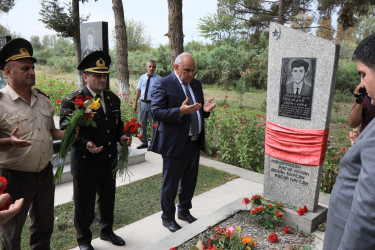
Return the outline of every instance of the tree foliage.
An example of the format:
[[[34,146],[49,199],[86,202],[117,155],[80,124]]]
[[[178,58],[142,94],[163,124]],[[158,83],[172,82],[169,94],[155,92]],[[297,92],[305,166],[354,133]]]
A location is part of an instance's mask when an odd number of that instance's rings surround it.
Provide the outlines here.
[[[375,6],[375,0],[319,0],[319,4],[318,9],[322,15],[326,16],[326,17],[330,16],[335,9],[339,9],[338,22],[345,29],[355,26],[359,21],[359,17],[366,15],[370,6]]]
[[[234,14],[229,12],[232,11],[225,6],[217,6],[217,12],[213,14],[209,14],[208,16],[201,18],[199,23],[198,27],[203,37],[211,39],[215,44],[231,43],[238,40],[241,35],[248,32],[244,31],[243,21],[236,18]]]
[[[358,20],[358,24],[355,28],[354,32],[356,36],[359,41],[363,40],[363,39],[372,34],[375,33],[375,6],[371,6],[368,11],[366,15],[361,16]]]
[[[66,37],[74,37],[74,30],[75,26],[74,21],[74,15],[72,11],[72,6],[68,4],[64,3],[61,6],[61,1],[57,0],[41,0],[41,9],[39,13],[43,17],[39,20],[45,24],[48,29],[51,29],[57,32],[59,36]],[[88,16],[80,18],[80,22],[88,21],[89,15]],[[87,0],[82,0],[82,2],[89,1]]]
[[[331,40],[333,39],[334,31],[332,27],[332,22],[331,17],[327,17],[329,18],[323,18],[318,21],[319,26],[317,30],[316,31],[316,36],[329,40]]]
[[[0,13],[5,13],[9,12],[9,11],[15,4],[15,0],[0,0]]]

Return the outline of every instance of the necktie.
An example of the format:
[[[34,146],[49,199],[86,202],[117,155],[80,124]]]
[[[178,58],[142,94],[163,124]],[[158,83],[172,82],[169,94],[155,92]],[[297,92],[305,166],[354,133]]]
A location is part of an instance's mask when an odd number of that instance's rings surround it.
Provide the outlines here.
[[[299,88],[297,88],[296,95],[299,95]]]
[[[195,112],[191,114],[191,132],[193,136],[194,136],[198,135],[199,131],[199,124],[198,119],[197,112]],[[190,92],[188,88],[188,84],[184,84],[187,96],[189,98],[188,103],[188,105],[190,105],[194,104],[193,99]]]
[[[148,75],[148,77],[145,91],[144,96],[144,100],[147,101],[147,97],[150,81],[150,77],[151,79],[152,75]]]

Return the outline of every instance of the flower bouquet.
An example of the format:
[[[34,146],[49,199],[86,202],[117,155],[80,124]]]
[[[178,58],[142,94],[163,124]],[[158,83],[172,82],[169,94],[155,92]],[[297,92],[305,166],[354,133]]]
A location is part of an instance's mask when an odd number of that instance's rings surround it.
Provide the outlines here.
[[[100,98],[93,98],[87,95],[84,100],[83,95],[77,95],[74,103],[76,108],[74,112],[72,112],[70,116],[70,120],[64,132],[64,134],[61,140],[60,150],[58,154],[58,166],[56,172],[54,176],[54,181],[58,183],[61,182],[61,178],[63,171],[65,158],[71,147],[74,143],[76,139],[76,128],[80,126],[91,126],[95,127],[97,126],[93,118],[96,112],[92,112],[100,108]]]
[[[128,164],[129,153],[129,149],[127,143],[124,143],[122,146],[120,151],[117,156],[117,164],[113,170],[113,177],[115,178],[118,176],[122,176],[123,174],[128,175],[129,175]],[[143,126],[141,126],[141,125],[136,118],[132,118],[131,120],[126,123],[123,129],[124,134],[129,137],[133,135],[138,135],[138,129]]]

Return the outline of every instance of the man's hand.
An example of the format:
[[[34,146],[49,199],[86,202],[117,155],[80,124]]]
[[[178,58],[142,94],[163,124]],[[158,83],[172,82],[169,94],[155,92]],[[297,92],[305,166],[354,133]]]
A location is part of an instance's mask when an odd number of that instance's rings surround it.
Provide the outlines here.
[[[363,83],[364,84],[361,83],[359,84],[358,84],[353,93],[356,95],[360,95],[359,89],[361,88],[365,88],[365,84]]]
[[[354,130],[349,132],[349,133],[351,144],[351,145],[354,144],[355,141],[359,135],[359,131],[356,129],[352,129]]]
[[[90,142],[87,142],[87,147],[86,147],[89,151],[91,153],[97,153],[101,152],[101,151],[103,148],[103,146],[97,147],[92,141],[88,141]]]
[[[210,99],[204,104],[203,109],[204,112],[210,112],[216,107],[216,103],[210,103],[215,99],[213,98]]]
[[[17,133],[18,133],[19,127],[16,127],[11,133],[10,139],[12,146],[19,147],[27,147],[32,145],[33,144],[29,141],[25,140],[20,140]]]
[[[128,144],[126,145],[131,146],[132,141],[132,137],[131,136],[129,137],[125,135],[123,135],[120,139],[121,144],[124,144],[126,139],[127,143]]]
[[[133,111],[136,112],[137,108],[137,102],[135,99],[133,106]]]
[[[6,223],[11,219],[20,211],[23,204],[24,199],[22,198],[17,200],[16,200],[14,204],[11,204],[8,210],[6,210],[0,211],[0,225],[4,225]],[[10,195],[6,193],[0,195],[0,207],[2,207],[7,202],[10,197]]]
[[[187,97],[180,107],[180,111],[181,115],[194,113],[200,109],[201,109],[202,105],[200,103],[196,103],[191,105],[188,105],[189,98]]]

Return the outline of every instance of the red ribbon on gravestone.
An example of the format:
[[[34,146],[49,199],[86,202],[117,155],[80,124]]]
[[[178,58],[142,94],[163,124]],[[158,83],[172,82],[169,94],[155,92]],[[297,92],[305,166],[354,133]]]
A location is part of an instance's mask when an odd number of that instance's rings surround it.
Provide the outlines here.
[[[302,129],[286,127],[267,121],[266,120],[265,141],[265,154],[272,157],[285,161],[303,165],[320,166],[324,161],[327,144],[329,129],[322,130],[316,129]]]

